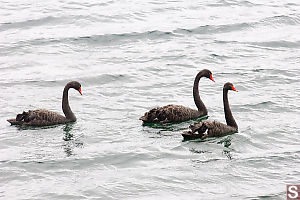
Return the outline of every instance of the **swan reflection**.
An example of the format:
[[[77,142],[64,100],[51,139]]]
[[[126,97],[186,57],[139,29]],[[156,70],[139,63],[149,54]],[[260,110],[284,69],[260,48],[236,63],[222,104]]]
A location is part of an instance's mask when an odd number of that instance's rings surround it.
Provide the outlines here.
[[[74,123],[71,123],[64,125],[63,132],[64,130],[64,134],[63,141],[64,139],[63,148],[67,156],[68,157],[74,155],[75,155],[73,151],[74,151],[74,148],[78,148],[83,147],[83,142],[79,139],[81,139],[82,135],[77,136],[79,137],[74,137],[74,133],[73,135],[72,130],[73,129],[75,124]]]

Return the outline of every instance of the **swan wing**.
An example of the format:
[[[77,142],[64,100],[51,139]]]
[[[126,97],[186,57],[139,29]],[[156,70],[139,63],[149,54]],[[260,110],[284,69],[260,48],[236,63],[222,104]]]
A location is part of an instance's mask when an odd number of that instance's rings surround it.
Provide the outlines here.
[[[198,111],[190,108],[179,105],[176,105],[171,104],[161,107],[154,108],[149,111],[145,113],[146,114],[139,119],[145,122],[163,123],[174,122],[179,122],[188,120],[193,118],[200,117],[201,115]]]
[[[38,109],[40,110],[33,110],[25,111],[22,113],[17,115],[15,120],[13,119],[7,120],[13,125],[20,125],[39,126],[43,126],[65,123],[69,121],[63,116],[55,112],[43,109]]]
[[[232,127],[217,121],[203,121],[205,122],[201,122],[195,123],[188,128],[190,128],[192,133],[199,132],[197,133],[203,135],[203,137],[211,137],[220,136],[232,133],[237,131],[236,128]]]

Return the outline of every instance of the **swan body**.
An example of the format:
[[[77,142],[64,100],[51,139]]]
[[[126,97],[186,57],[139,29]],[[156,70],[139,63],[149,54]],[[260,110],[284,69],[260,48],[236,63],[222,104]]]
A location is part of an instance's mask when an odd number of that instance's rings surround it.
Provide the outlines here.
[[[194,139],[199,138],[204,139],[208,137],[215,137],[222,136],[234,133],[238,131],[238,129],[234,127],[232,127],[217,121],[205,121],[201,122],[195,123],[189,127],[191,130],[192,131],[185,132],[181,135],[185,138],[183,139]]]
[[[228,97],[228,90],[232,90],[237,91],[232,84],[233,83],[225,83],[223,89],[223,96],[224,110],[226,122],[228,124],[223,124],[223,123],[216,121],[206,121],[195,123],[189,127],[192,131],[185,132],[181,135],[186,139],[192,139],[199,138],[204,139],[208,137],[213,137],[222,136],[233,133],[238,131],[238,127],[234,119],[229,106]]]
[[[58,124],[63,123],[71,122],[71,120],[55,112],[43,109],[39,109],[37,110],[30,110],[27,112],[23,111],[23,113],[17,115],[16,119],[10,119],[7,121],[11,123],[11,125],[17,125],[36,126],[45,126]]]
[[[198,109],[198,110],[179,105],[175,105],[171,104],[161,107],[154,108],[144,114],[145,115],[139,118],[144,122],[157,123],[161,123],[180,122],[195,118],[196,118],[207,115],[207,110],[204,104],[200,98],[199,93],[198,85],[199,85],[200,78],[205,77],[210,79],[214,81],[212,74],[209,70],[205,69],[199,72],[196,76],[194,82],[193,91],[194,101]]]
[[[24,111],[20,114],[17,114],[16,118],[14,119],[8,119],[7,121],[11,123],[11,125],[15,125],[34,126],[46,126],[60,124],[64,124],[70,122],[75,122],[76,118],[73,112],[71,111],[68,100],[68,92],[69,88],[73,88],[79,91],[79,92],[82,96],[81,90],[81,86],[80,83],[76,81],[73,81],[68,83],[65,87],[63,92],[62,107],[65,116],[63,116],[55,112],[43,109]]]
[[[164,106],[151,109],[150,111],[145,113],[146,114],[139,119],[142,120],[146,122],[159,123],[163,123],[178,122],[185,121],[191,119],[200,117],[200,116],[204,115],[204,113],[197,110],[182,106],[180,105],[176,105],[171,104]]]

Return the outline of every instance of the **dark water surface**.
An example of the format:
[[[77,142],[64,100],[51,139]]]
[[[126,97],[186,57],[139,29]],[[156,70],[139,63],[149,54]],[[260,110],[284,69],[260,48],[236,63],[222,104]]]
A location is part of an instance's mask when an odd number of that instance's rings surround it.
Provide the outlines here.
[[[205,1],[198,2],[194,1],[62,1],[0,1],[0,81],[1,89],[0,108],[0,198],[7,199],[225,199],[285,199],[286,184],[300,183],[300,147],[299,124],[300,104],[300,3],[292,0],[242,1],[235,0]],[[196,74],[206,67],[213,72],[216,84],[204,78],[200,82],[200,94],[208,109],[209,119],[225,122],[222,101],[222,87],[225,82],[231,81],[240,92],[228,92],[233,114],[239,126],[239,132],[229,136],[209,139],[204,142],[194,141],[182,141],[181,134],[193,121],[159,127],[142,126],[138,118],[150,108],[171,103],[195,108],[192,95],[192,85]],[[77,123],[46,128],[27,129],[11,126],[5,120],[24,110],[42,108],[50,109],[61,113],[61,98],[64,85],[72,79],[82,83],[83,97],[74,90],[69,91],[71,107],[78,119]]]

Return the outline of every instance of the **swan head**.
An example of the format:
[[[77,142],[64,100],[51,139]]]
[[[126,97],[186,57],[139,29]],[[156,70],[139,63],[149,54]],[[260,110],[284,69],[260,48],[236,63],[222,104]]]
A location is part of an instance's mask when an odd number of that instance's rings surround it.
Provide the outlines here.
[[[212,72],[210,70],[206,69],[205,69],[201,71],[204,77],[205,77],[213,81],[214,82],[215,82],[214,77],[213,79]]]
[[[76,81],[72,81],[67,84],[69,87],[70,88],[74,88],[76,90],[82,95],[81,86],[82,85],[78,82]]]
[[[232,90],[238,92],[238,90],[234,87],[232,83],[228,82],[224,84],[224,90]]]

